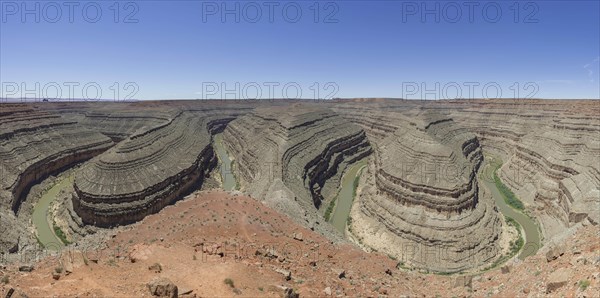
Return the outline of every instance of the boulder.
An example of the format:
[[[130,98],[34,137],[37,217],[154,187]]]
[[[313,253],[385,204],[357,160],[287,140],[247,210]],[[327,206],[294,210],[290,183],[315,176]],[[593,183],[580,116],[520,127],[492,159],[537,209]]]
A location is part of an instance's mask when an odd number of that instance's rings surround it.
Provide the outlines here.
[[[73,273],[74,267],[72,262],[65,262],[64,266],[65,274],[66,275],[71,275],[69,274]]]
[[[562,287],[568,283],[573,274],[573,270],[569,268],[561,268],[555,271],[549,276],[547,284],[546,293],[550,293],[556,290],[557,289]]]
[[[299,294],[295,292],[292,288],[286,288],[284,291],[284,298],[299,298]]]
[[[468,276],[464,275],[466,276],[458,276],[455,280],[454,288],[455,287],[466,287],[471,288],[472,286],[472,276]]]
[[[294,239],[299,241],[303,241],[303,237],[302,233],[298,232],[299,233],[294,233],[293,238]]]
[[[14,288],[10,288],[7,293],[5,297],[7,298],[11,298],[15,292],[15,289]]]
[[[291,279],[291,272],[287,270],[278,268],[279,269],[275,269],[275,271],[283,275],[286,281],[292,280]]]
[[[182,291],[178,294],[181,296],[195,296],[195,294],[193,294],[193,289],[183,289],[185,290],[180,290]]]
[[[546,258],[547,262],[550,262],[557,259],[565,253],[565,249],[564,246],[558,245],[557,245],[550,248],[549,249],[546,254]]]
[[[154,264],[148,267],[148,268],[150,271],[154,271],[156,273],[160,273],[162,271],[162,267],[161,264],[157,263],[154,263]]]
[[[147,286],[151,294],[156,297],[165,297],[174,298],[178,297],[178,287],[172,282],[168,279],[164,278],[156,278],[147,284]]]

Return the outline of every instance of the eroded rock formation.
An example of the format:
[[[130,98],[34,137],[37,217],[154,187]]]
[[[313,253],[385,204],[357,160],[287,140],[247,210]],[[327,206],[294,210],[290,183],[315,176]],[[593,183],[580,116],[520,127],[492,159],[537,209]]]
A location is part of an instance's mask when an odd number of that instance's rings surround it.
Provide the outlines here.
[[[397,130],[377,142],[374,157],[369,166],[370,175],[358,201],[358,211],[352,214],[352,230],[366,245],[402,259],[409,266],[436,271],[459,271],[482,266],[499,256],[498,240],[501,233],[501,223],[490,196],[481,191],[477,182],[477,172],[484,158],[476,136],[458,125],[450,117],[434,112],[427,112],[410,117],[396,118]]]
[[[205,175],[216,165],[216,159],[210,144],[211,138],[208,132],[206,117],[190,112],[181,112],[172,118],[150,129],[135,133],[108,151],[87,163],[76,175],[74,186],[76,194],[73,198],[73,208],[85,224],[106,227],[136,222],[149,214],[155,213],[187,192],[199,188]]]
[[[234,171],[241,190],[285,213],[300,223],[335,239],[342,238],[322,219],[323,210],[337,193],[341,176],[348,164],[368,156],[369,160],[352,213],[352,231],[365,245],[398,257],[409,266],[437,271],[456,271],[489,265],[500,255],[499,244],[503,238],[502,221],[489,196],[477,181],[478,170],[486,163],[484,155],[501,157],[505,164],[498,172],[501,178],[523,201],[527,211],[539,222],[546,242],[579,222],[596,224],[600,223],[600,126],[598,101],[507,100],[417,101],[363,99],[320,103],[279,101],[261,102],[219,102],[185,101],[120,103],[3,104],[0,113],[0,213],[17,211],[30,187],[46,177],[79,163],[83,163],[75,178],[75,196],[69,202],[72,225],[109,227],[135,222],[173,202],[187,192],[197,189],[216,161],[210,145],[211,134],[224,132],[223,140],[234,160]],[[21,231],[24,226],[12,217],[2,216],[2,223]],[[0,248],[13,250],[18,240],[3,239]]]
[[[504,164],[499,173],[501,178],[526,205],[527,209],[537,218],[544,235],[548,240],[576,223],[587,220],[595,224],[600,223],[600,120],[597,116],[600,112],[600,101],[514,100],[480,101],[469,105],[453,103],[453,106],[464,106],[464,108],[455,108],[453,112],[455,118],[480,137],[484,150],[503,158]]]
[[[397,120],[406,117],[414,119],[423,111],[437,111],[447,115],[458,125],[475,134],[482,150],[488,155],[501,157],[504,163],[498,174],[501,178],[525,204],[526,210],[536,218],[547,241],[579,222],[586,221],[596,224],[600,221],[600,151],[600,121],[597,116],[600,112],[599,101],[555,100],[476,100],[442,101],[366,100],[357,99],[350,101],[340,101],[331,106],[334,111],[363,127],[374,147],[390,141],[388,136],[395,134],[413,137],[411,133],[398,133],[404,122]],[[374,150],[385,153],[390,147]],[[370,184],[381,183],[379,180],[371,179]],[[388,217],[384,216],[378,220],[384,222]],[[376,173],[378,179],[382,174]]]
[[[32,185],[38,183],[49,175],[54,174],[77,163],[84,161],[93,157],[108,149],[114,144],[110,138],[81,126],[76,122],[63,119],[60,115],[43,111],[43,106],[27,105],[15,105],[3,104],[0,114],[0,187],[2,192],[0,204],[7,205],[16,213]]]
[[[248,115],[232,121],[224,131],[224,142],[235,157],[234,171],[242,190],[257,198],[266,200],[291,216],[307,222],[312,228],[330,231],[331,227],[321,222],[315,211],[321,207],[324,200],[329,199],[336,193],[341,175],[346,165],[367,156],[371,150],[363,130],[358,126],[351,123],[324,107],[301,104],[257,109]]]

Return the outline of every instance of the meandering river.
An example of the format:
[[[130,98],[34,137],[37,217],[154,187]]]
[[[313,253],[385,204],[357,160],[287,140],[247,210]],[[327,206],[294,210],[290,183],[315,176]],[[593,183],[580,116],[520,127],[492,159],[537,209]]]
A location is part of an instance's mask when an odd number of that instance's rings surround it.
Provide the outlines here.
[[[214,145],[216,153],[220,162],[220,171],[222,179],[223,185],[223,189],[227,191],[235,190],[236,186],[236,182],[235,177],[232,171],[232,161],[227,151],[222,143],[222,134],[216,134],[214,137]]]
[[[367,159],[365,158],[351,165],[347,172],[342,176],[341,188],[336,198],[335,208],[330,221],[336,229],[345,234],[345,229],[348,217],[350,213],[355,195],[354,183],[358,176],[359,177],[363,167],[367,164]]]
[[[61,191],[74,182],[72,176],[62,178],[58,178],[56,183],[49,189],[45,191],[40,199],[34,207],[32,219],[39,242],[48,249],[57,250],[64,246],[63,242],[55,235],[53,225],[53,220],[49,218],[48,213],[51,205]],[[223,188],[228,191],[236,189],[236,181],[231,169],[232,161],[222,143],[222,134],[217,134],[214,138],[214,142],[216,153],[220,161],[220,171],[223,183]]]
[[[493,181],[493,173],[502,163],[501,159],[490,156],[486,156],[486,165],[479,177],[480,184],[487,188],[492,195],[499,210],[504,216],[512,218],[521,225],[524,235],[524,245],[518,256],[519,259],[523,259],[529,256],[535,255],[541,245],[541,239],[537,224],[529,216],[514,209],[506,203],[504,197]],[[330,221],[336,229],[343,233],[345,232],[346,223],[352,206],[355,194],[354,186],[354,182],[361,173],[363,167],[366,165],[367,159],[364,159],[352,165],[342,178],[341,188],[336,198],[335,208]],[[489,172],[485,173],[486,167]]]
[[[49,218],[48,214],[49,212],[49,207],[59,194],[61,190],[66,189],[72,182],[72,176],[67,176],[69,177],[60,178],[52,187],[42,194],[42,197],[34,207],[32,218],[33,223],[36,230],[38,240],[45,248],[53,250],[57,250],[64,246],[63,242],[55,235],[53,227],[53,220]]]
[[[479,180],[481,184],[489,190],[494,198],[499,210],[504,216],[512,218],[520,224],[524,232],[524,245],[519,255],[519,259],[525,259],[526,257],[534,255],[541,246],[541,239],[537,224],[528,216],[514,209],[505,202],[504,197],[493,181],[493,173],[502,165],[502,160],[497,157],[489,156],[485,156],[486,164]],[[487,173],[484,171],[488,170]]]

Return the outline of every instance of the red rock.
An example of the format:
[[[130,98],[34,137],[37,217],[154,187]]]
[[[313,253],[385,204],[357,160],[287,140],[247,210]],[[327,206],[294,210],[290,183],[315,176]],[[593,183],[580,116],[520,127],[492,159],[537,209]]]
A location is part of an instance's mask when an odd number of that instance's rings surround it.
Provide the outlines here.
[[[555,271],[549,276],[547,284],[546,293],[550,293],[555,290],[564,286],[568,283],[573,274],[573,270],[569,268],[561,268]]]

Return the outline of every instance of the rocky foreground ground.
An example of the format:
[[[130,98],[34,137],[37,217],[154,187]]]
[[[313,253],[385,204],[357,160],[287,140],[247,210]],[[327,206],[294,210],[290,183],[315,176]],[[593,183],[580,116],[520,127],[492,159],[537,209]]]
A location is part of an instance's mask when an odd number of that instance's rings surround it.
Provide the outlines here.
[[[206,191],[195,193],[136,224],[110,231],[102,242],[101,248],[96,250],[82,250],[76,246],[69,247],[58,256],[48,256],[37,263],[23,262],[0,267],[0,297],[46,297],[50,294],[56,297],[150,297],[156,294],[185,297],[229,296],[252,297],[285,297],[347,296],[370,297],[388,296],[393,297],[514,297],[598,297],[600,292],[599,268],[600,264],[600,229],[584,221],[575,233],[558,241],[559,245],[548,244],[534,256],[522,261],[511,261],[503,266],[478,275],[439,275],[402,269],[402,262],[380,253],[367,253],[350,244],[333,244],[323,236],[299,225],[293,220],[273,210],[256,200],[239,194],[216,191]]]

